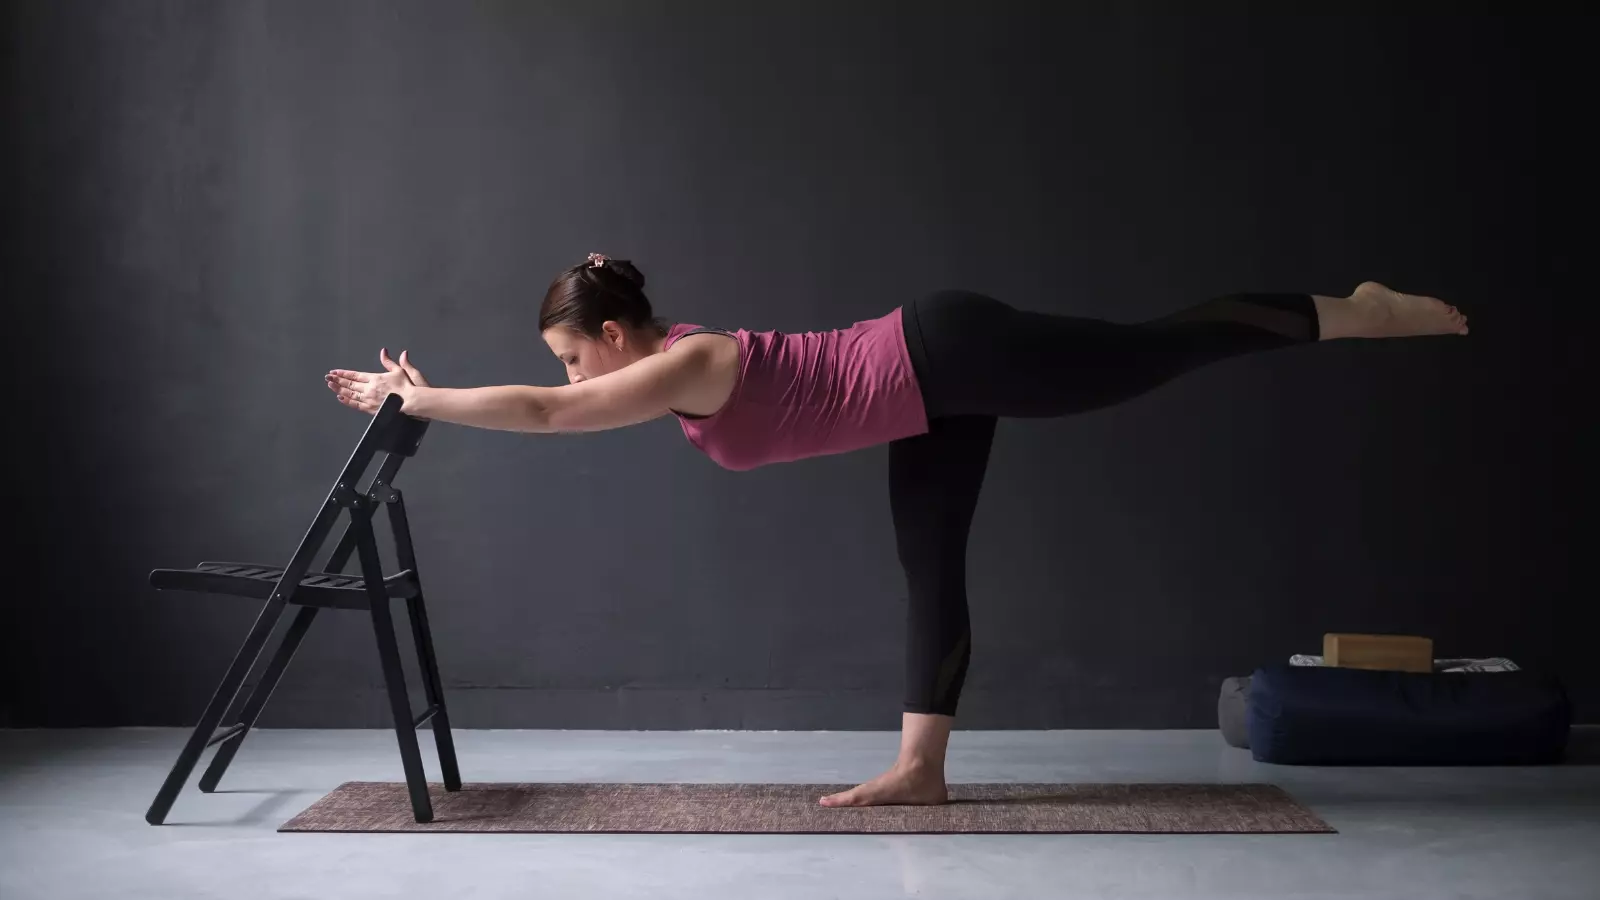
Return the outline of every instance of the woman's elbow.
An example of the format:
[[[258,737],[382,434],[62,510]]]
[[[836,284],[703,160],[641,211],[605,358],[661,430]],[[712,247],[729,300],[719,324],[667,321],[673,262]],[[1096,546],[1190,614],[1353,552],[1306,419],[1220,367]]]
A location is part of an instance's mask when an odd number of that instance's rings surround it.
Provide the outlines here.
[[[613,426],[604,421],[605,416],[597,415],[593,404],[573,402],[574,398],[560,398],[552,391],[535,397],[530,404],[530,430],[537,433],[580,433],[605,429]]]
[[[559,413],[558,405],[547,389],[534,388],[525,402],[522,416],[523,426],[520,430],[529,433],[547,433],[562,430],[558,423],[561,417]]]

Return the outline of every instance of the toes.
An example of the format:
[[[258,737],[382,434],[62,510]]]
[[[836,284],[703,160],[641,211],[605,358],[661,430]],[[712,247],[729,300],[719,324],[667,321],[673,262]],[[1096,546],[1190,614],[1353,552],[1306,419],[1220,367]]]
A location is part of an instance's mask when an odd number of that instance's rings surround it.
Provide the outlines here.
[[[1458,334],[1465,333],[1467,318],[1456,306],[1441,303],[1445,319],[1449,324],[1451,331]]]
[[[856,792],[853,788],[852,790],[841,792],[823,797],[820,803],[825,806],[844,806],[853,805]]]

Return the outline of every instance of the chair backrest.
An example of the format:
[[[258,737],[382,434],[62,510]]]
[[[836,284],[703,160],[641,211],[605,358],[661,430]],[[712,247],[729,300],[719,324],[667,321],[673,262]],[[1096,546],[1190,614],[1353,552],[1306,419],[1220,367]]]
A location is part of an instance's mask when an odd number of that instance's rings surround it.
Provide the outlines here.
[[[385,400],[366,428],[285,569],[281,584],[298,585],[339,517],[352,501],[359,499],[362,509],[351,509],[352,514],[370,514],[382,501],[384,494],[391,486],[404,460],[416,454],[430,422],[401,413],[402,398],[391,393]],[[323,571],[340,572],[356,547],[356,532],[348,525]],[[381,449],[386,454],[366,489],[359,488],[357,484]],[[402,561],[409,555],[409,536],[395,534],[394,539],[405,544],[396,551]]]
[[[387,453],[373,481],[390,485],[404,460],[415,455],[430,423],[405,414],[400,411],[403,401],[398,395],[390,394],[373,417],[348,459],[335,486],[329,493],[329,498],[336,498],[341,492],[341,485],[355,492],[357,483],[379,451]]]
[[[416,454],[430,422],[399,412],[400,403],[395,395],[391,394],[385,401],[384,406],[369,426],[368,433],[374,433],[377,448],[402,457],[410,457]],[[388,425],[380,425],[379,418],[392,404],[393,410]]]

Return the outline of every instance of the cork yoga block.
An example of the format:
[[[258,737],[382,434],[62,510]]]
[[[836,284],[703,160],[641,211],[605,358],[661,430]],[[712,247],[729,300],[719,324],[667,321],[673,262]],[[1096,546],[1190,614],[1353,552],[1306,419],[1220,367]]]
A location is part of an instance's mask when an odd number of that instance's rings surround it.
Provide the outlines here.
[[[1405,635],[1382,635],[1327,633],[1324,637],[1323,657],[1326,666],[1428,673],[1433,672],[1433,644],[1430,638]]]

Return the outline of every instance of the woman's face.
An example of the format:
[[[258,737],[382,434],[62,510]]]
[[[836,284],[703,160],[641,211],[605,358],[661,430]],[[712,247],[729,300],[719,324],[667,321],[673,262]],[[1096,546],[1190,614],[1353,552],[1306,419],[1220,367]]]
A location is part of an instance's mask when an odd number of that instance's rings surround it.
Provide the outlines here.
[[[574,384],[617,370],[632,361],[626,353],[626,333],[618,322],[608,321],[602,325],[603,334],[597,338],[592,338],[563,326],[554,326],[544,331],[541,336],[566,369],[569,382]]]

